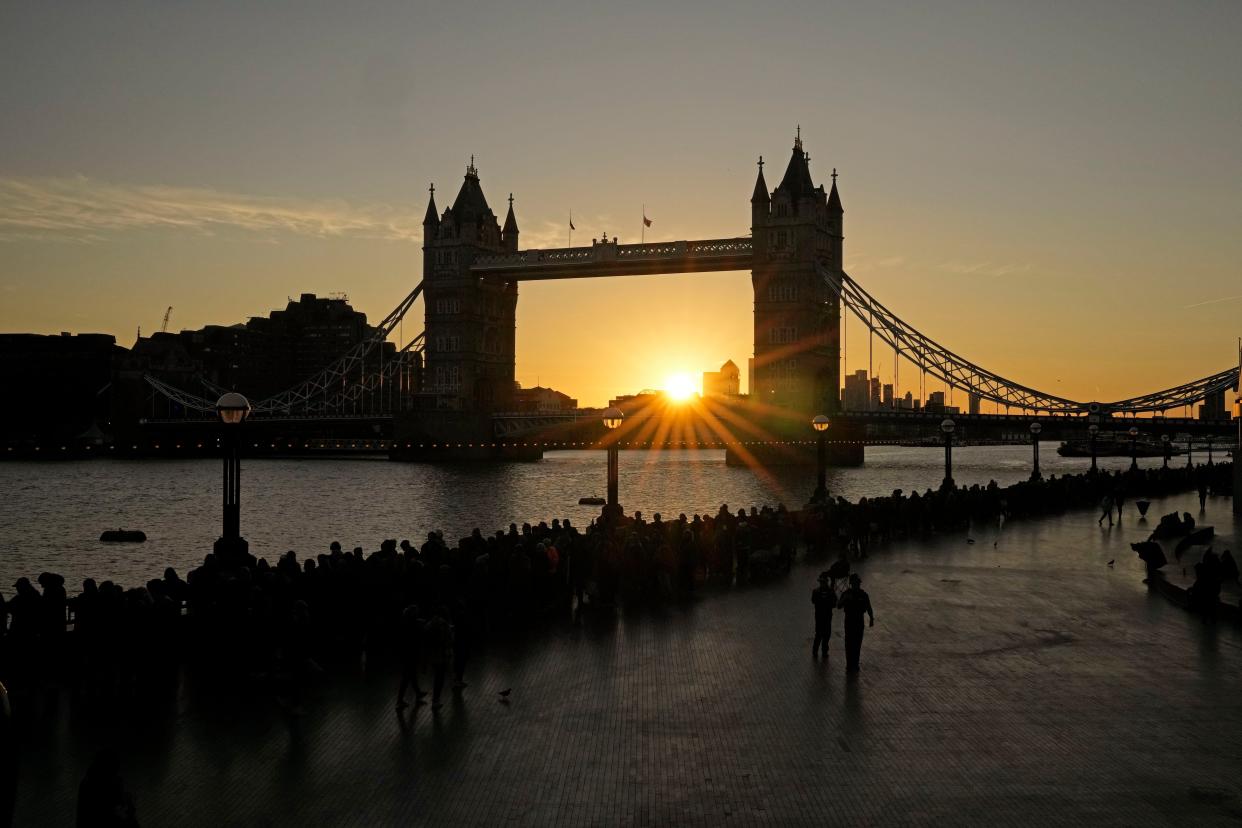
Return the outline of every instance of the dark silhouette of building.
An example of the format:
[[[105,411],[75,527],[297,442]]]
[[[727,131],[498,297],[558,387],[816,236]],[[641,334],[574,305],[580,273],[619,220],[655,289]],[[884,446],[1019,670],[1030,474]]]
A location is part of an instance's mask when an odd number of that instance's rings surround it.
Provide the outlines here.
[[[704,372],[702,376],[702,393],[705,398],[733,396],[740,395],[740,371],[737,365],[731,360],[727,360],[717,372]]]
[[[472,275],[469,268],[479,253],[517,252],[519,233],[510,195],[509,208],[503,229],[486,201],[472,157],[454,204],[438,216],[432,188],[424,221],[424,285],[426,348],[422,407],[472,412],[513,410],[517,281]]]
[[[6,441],[38,443],[96,441],[107,428],[111,415],[113,371],[125,353],[110,334],[62,334],[58,335],[19,334],[0,334],[0,381],[11,403],[0,407],[0,432]]]
[[[212,325],[176,333],[158,333],[137,340],[132,351],[138,371],[146,371],[178,387],[193,389],[200,386],[198,377],[222,387],[238,390],[255,400],[276,394],[309,378],[359,344],[375,335],[376,329],[368,324],[366,314],[352,308],[345,297],[321,297],[307,293],[265,317],[252,317],[245,323],[228,326]],[[385,342],[383,359],[393,359],[397,346]],[[377,365],[380,359],[378,348],[372,359]]]
[[[537,386],[530,388],[522,388],[515,384],[514,395],[514,410],[521,412],[551,412],[576,410],[578,401],[563,393],[547,387]]]
[[[762,158],[751,202],[752,210],[755,378],[750,393],[754,400],[803,412],[835,413],[840,407],[840,302],[821,275],[820,267],[839,274],[843,266],[843,211],[834,173],[830,193],[813,183],[799,131],[781,183],[769,194],[762,170]]]

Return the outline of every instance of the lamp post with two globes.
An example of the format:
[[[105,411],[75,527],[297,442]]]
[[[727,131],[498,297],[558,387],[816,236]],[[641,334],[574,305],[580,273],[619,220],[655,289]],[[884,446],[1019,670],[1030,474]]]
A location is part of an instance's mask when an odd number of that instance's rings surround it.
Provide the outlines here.
[[[1139,432],[1136,426],[1132,426],[1128,431],[1131,444],[1131,462],[1130,471],[1138,471],[1137,456],[1137,448],[1136,443]]]
[[[1171,453],[1171,437],[1166,433],[1161,435],[1163,460],[1163,468],[1168,470]]]
[[[1099,426],[1093,423],[1088,426],[1091,461],[1090,472],[1094,474],[1098,472],[1097,463],[1097,448],[1096,443]]]

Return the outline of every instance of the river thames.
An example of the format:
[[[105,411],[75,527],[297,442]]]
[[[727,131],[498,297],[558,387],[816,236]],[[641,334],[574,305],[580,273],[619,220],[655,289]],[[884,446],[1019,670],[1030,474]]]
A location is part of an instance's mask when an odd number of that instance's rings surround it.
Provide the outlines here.
[[[384,537],[421,541],[429,530],[442,530],[451,541],[478,527],[486,534],[515,523],[567,518],[585,527],[599,508],[578,505],[578,497],[604,494],[605,458],[601,451],[549,452],[541,462],[497,464],[408,464],[373,458],[323,460],[271,459],[242,461],[242,531],[255,554],[273,559],[290,548],[301,556],[325,551],[332,540],[373,551]],[[145,460],[0,463],[0,583],[6,591],[16,578],[53,570],[65,576],[72,591],[88,576],[137,586],[172,566],[182,573],[200,562],[220,532],[219,460]],[[621,452],[620,497],[625,510],[666,515],[714,512],[721,506],[802,505],[814,487],[814,469],[781,469],[769,474],[725,465],[723,450]],[[864,467],[828,470],[830,492],[850,499],[939,486],[943,473],[943,449],[875,445],[868,448]],[[954,478],[960,486],[996,480],[1001,486],[1025,479],[1030,473],[1030,446],[963,446],[954,450]],[[1090,460],[1058,457],[1053,441],[1041,446],[1041,464],[1045,475],[1085,471]],[[141,529],[149,538],[144,544],[103,544],[98,533],[109,528]],[[1100,458],[1102,468],[1125,468],[1129,458]],[[1145,458],[1141,465],[1159,465],[1159,458]]]

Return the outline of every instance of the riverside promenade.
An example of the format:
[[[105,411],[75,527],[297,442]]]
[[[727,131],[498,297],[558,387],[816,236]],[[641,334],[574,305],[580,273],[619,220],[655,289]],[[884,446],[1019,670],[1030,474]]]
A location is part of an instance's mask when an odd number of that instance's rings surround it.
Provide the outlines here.
[[[1128,543],[1145,539],[1161,514],[1177,509],[1218,530],[1217,549],[1239,550],[1239,531],[1226,498],[1211,498],[1202,516],[1193,492],[1155,500],[1144,524],[1130,505],[1120,526],[1102,530],[1089,509],[972,531],[898,543],[878,550],[859,567],[878,616],[864,643],[861,675],[846,677],[839,616],[828,663],[812,661],[810,590],[823,563],[800,563],[786,580],[704,594],[686,605],[585,615],[577,625],[554,625],[518,644],[494,643],[471,664],[470,686],[436,715],[421,707],[400,716],[393,709],[397,674],[389,663],[322,679],[308,689],[296,716],[263,694],[234,696],[194,679],[160,703],[102,710],[61,690],[21,699],[23,750],[16,825],[71,825],[76,787],[98,745],[115,745],[142,825],[532,825],[1113,824],[1232,824],[1242,819],[1242,710],[1242,636],[1235,627],[1211,627],[1141,584],[1144,572]]]

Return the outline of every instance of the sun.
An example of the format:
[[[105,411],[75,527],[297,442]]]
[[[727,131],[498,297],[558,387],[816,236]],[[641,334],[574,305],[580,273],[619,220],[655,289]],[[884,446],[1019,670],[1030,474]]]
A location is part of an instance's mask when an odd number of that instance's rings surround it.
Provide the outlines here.
[[[664,385],[664,392],[672,401],[682,402],[687,400],[699,391],[698,385],[689,373],[679,372],[666,377]]]

